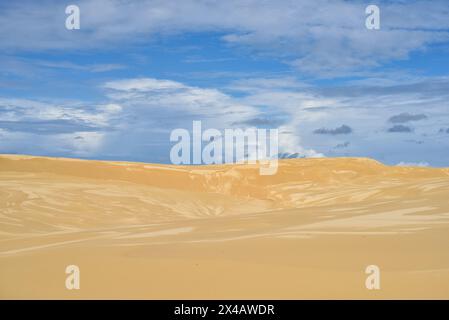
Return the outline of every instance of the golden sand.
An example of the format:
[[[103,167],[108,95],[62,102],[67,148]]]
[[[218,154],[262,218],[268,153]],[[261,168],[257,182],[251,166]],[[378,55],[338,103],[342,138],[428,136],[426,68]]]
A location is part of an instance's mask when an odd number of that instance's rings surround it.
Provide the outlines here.
[[[449,298],[449,169],[386,166],[370,159],[354,158],[280,160],[278,174],[271,176],[260,176],[258,165],[181,166],[0,155],[0,298],[60,298],[64,299],[95,298],[222,299],[381,298]],[[381,290],[367,290],[365,286],[365,267],[373,264],[379,266],[381,273]],[[65,267],[72,264],[80,267],[80,290],[67,290],[65,286]]]

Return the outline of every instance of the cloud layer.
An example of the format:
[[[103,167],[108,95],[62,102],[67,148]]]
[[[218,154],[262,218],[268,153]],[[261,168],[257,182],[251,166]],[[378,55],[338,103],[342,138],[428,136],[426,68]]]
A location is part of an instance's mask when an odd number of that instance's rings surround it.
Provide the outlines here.
[[[365,8],[369,3],[358,2],[318,0],[312,2],[304,0],[283,0],[277,1],[235,0],[223,1],[189,0],[175,2],[156,0],[129,2],[113,0],[77,1],[81,13],[81,29],[70,33],[65,27],[64,3],[54,1],[17,3],[3,6],[0,18],[0,47],[5,50],[89,50],[101,48],[112,48],[126,44],[142,45],[156,41],[161,37],[167,37],[183,33],[214,32],[227,44],[250,49],[254,53],[272,55],[294,67],[301,72],[316,76],[334,76],[355,73],[375,67],[394,59],[404,59],[412,52],[422,50],[428,45],[446,42],[449,38],[448,6],[445,0],[433,1],[430,7],[426,1],[394,2],[383,2],[379,4],[381,12],[381,29],[374,31],[365,29]]]
[[[431,165],[448,165],[449,87],[447,56],[449,40],[449,8],[446,1],[382,1],[378,4],[381,11],[381,30],[365,29],[365,8],[369,3],[363,1],[289,0],[272,1],[240,0],[219,1],[197,0],[176,1],[146,0],[135,2],[117,0],[77,1],[81,11],[81,30],[69,31],[65,29],[65,2],[47,1],[0,2],[0,138],[0,152],[11,152],[164,162],[168,161],[170,131],[176,128],[190,129],[193,120],[201,120],[205,128],[279,128],[280,150],[286,157],[353,156],[368,156],[391,164],[427,162]]]

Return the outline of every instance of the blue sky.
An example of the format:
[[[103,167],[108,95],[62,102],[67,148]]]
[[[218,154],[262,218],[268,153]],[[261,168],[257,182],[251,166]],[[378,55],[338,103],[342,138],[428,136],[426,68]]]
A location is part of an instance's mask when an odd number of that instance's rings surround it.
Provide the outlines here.
[[[381,19],[380,31],[365,28],[365,8],[371,1],[304,1],[300,0],[260,1],[105,1],[0,1],[0,152],[40,155],[169,163],[170,133],[175,128],[191,128],[193,120],[202,120],[204,126],[218,129],[256,126],[280,129],[280,151],[308,157],[360,156],[373,158],[388,164],[411,163],[435,166],[449,166],[449,3],[445,1],[377,1]],[[65,7],[70,4],[78,4],[81,14],[81,30],[65,29]]]

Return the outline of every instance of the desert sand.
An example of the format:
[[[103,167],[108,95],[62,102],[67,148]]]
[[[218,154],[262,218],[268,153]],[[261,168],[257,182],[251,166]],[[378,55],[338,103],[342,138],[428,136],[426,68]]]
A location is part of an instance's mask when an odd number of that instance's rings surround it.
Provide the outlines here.
[[[278,173],[273,176],[260,176],[257,165],[184,166],[52,158],[0,154],[0,298],[42,299],[47,298],[70,299],[114,298],[125,299],[310,299],[314,298],[357,299],[424,298],[449,299],[449,169],[387,166],[373,160],[361,158],[288,159],[280,161]],[[365,267],[373,264],[379,266],[381,273],[381,290],[367,290],[365,286]],[[80,267],[80,290],[67,290],[65,286],[65,267],[73,264]]]

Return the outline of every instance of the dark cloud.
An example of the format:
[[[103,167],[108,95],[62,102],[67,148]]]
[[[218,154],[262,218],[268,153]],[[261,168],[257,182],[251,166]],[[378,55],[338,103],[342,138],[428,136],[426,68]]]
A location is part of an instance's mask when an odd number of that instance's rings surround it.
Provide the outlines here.
[[[334,129],[322,128],[314,130],[314,133],[317,134],[327,134],[331,135],[348,134],[352,133],[352,128],[347,125],[343,125]]]
[[[387,130],[389,131],[387,132],[396,133],[402,132],[406,133],[409,133],[413,131],[412,128],[409,127],[404,125],[395,125]]]
[[[439,130],[439,133],[445,133],[449,134],[449,128],[446,129],[442,128]]]
[[[389,122],[396,123],[404,123],[412,121],[418,121],[427,119],[427,116],[424,114],[416,114],[403,113],[396,115],[389,118]]]

